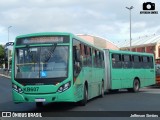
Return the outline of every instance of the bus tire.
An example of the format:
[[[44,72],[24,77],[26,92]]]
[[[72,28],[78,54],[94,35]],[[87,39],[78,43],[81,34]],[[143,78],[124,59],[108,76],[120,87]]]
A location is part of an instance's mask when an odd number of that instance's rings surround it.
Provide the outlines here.
[[[133,85],[133,92],[138,92],[140,88],[140,83],[138,79],[135,79]]]
[[[104,82],[102,80],[101,92],[101,93],[100,97],[103,98],[104,96]]]
[[[36,102],[36,107],[41,108],[39,107],[43,107],[43,102]]]
[[[133,88],[129,88],[128,91],[131,92],[135,92],[135,93],[139,91],[140,87],[140,83],[138,79],[135,79],[133,83]]]
[[[87,104],[88,96],[88,91],[86,85],[84,87],[83,98],[84,99],[80,101],[80,105],[83,106],[85,106]]]

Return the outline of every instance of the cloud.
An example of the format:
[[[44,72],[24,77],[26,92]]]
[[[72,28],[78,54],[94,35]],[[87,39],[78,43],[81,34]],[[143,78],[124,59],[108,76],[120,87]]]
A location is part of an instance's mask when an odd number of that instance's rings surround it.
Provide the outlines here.
[[[90,34],[101,36],[104,38],[107,38],[113,42],[117,43],[119,41],[123,41],[129,38],[129,11],[125,7],[135,6],[132,12],[132,37],[135,38],[143,34],[153,34],[154,32],[158,34],[160,30],[160,27],[158,26],[160,15],[141,15],[139,13],[142,9],[142,5],[145,0],[115,0],[109,1],[111,0],[87,0],[82,2],[81,0],[61,0],[57,1],[49,0],[28,0],[24,1],[20,0],[6,0],[4,1],[0,1],[0,14],[1,18],[0,23],[0,42],[5,42],[7,38],[7,30],[8,26],[12,25],[13,26],[10,31],[10,37],[12,41],[18,35],[22,34],[26,34],[34,32],[57,31],[62,31],[71,32],[77,34],[79,33]],[[159,0],[153,0],[156,4],[158,6]],[[157,7],[156,6],[156,10],[160,11],[160,7]]]

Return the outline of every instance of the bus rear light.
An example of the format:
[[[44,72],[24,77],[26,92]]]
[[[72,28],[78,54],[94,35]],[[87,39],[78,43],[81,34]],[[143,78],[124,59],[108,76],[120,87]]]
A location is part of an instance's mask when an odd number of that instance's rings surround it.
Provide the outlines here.
[[[61,92],[60,93],[65,91],[70,88],[71,84],[71,81],[70,81],[66,83],[62,85],[61,85],[57,91],[57,92]]]

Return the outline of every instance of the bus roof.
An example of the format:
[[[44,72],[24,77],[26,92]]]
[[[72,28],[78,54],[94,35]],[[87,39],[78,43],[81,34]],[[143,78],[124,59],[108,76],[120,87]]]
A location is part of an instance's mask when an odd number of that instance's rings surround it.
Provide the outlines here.
[[[68,35],[74,37],[76,39],[81,41],[82,42],[87,44],[88,45],[100,50],[104,50],[102,48],[96,47],[96,46],[81,38],[71,33],[67,32],[41,32],[39,33],[34,33],[22,35],[17,36],[16,39],[28,37],[34,37],[38,36],[36,37],[41,36],[46,36],[59,35]]]
[[[62,32],[42,32],[38,33],[34,33],[22,35],[15,37],[18,38],[30,37],[41,36],[46,36],[59,35],[74,35],[72,33]]]
[[[149,55],[153,56],[153,54],[151,53],[143,53],[145,52],[141,53],[143,52],[137,52],[127,51],[117,50],[113,50],[105,49],[103,50],[108,50],[113,53],[117,53],[130,54],[134,54],[138,55],[136,54],[140,55],[138,54],[143,55]]]

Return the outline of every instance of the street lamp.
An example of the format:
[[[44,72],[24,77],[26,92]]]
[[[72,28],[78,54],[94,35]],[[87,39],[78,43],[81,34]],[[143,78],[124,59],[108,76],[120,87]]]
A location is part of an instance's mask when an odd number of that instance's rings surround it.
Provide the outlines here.
[[[129,8],[130,7],[126,7],[130,12],[130,51],[132,51],[131,48],[131,41],[132,43],[131,38],[132,40],[131,35],[131,9],[135,8],[132,6]]]
[[[8,71],[10,66],[9,61],[9,47],[8,49]],[[8,43],[9,41],[9,29],[13,26],[9,26],[8,29]]]

